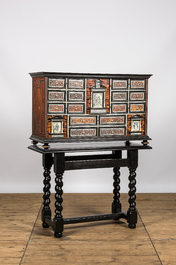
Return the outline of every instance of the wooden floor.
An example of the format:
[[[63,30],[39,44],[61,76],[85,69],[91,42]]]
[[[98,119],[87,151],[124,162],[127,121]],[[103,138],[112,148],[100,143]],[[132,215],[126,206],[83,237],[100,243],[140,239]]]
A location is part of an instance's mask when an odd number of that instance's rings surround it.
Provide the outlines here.
[[[138,223],[136,229],[132,230],[128,228],[126,220],[116,221],[112,220],[69,225],[65,225],[63,238],[59,239],[55,238],[52,229],[44,229],[40,219],[40,215],[42,204],[42,194],[0,194],[0,211],[1,215],[0,236],[0,264],[26,264],[30,265],[37,264],[44,264],[48,265],[52,264],[72,264],[84,265],[91,264],[108,264],[161,265],[176,265],[176,194],[137,194]],[[113,194],[64,194],[63,213],[64,217],[68,217],[110,213]],[[121,201],[125,212],[128,207],[128,195],[121,193]],[[54,205],[54,197],[52,194],[52,201],[51,205]],[[51,212],[55,213],[53,207]]]

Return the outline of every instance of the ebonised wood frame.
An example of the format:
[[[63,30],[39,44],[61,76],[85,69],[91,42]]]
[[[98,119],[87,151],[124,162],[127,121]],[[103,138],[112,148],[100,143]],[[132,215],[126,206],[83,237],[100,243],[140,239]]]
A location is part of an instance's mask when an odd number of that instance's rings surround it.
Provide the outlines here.
[[[29,146],[28,148],[34,151],[41,153],[43,158],[44,177],[43,200],[43,206],[41,218],[43,223],[44,228],[52,227],[54,231],[54,236],[57,238],[62,237],[64,225],[77,223],[97,221],[113,219],[118,220],[122,218],[127,220],[128,226],[132,229],[136,227],[137,220],[136,197],[136,170],[138,166],[138,150],[143,149],[151,149],[151,147],[147,145],[126,143],[119,143],[106,145],[103,141],[100,146],[90,142],[89,144],[89,148],[78,142],[76,150],[73,146],[68,147],[63,144],[58,147],[55,146],[48,149],[44,149],[41,147],[34,145]],[[112,167],[114,172],[113,179],[113,185],[114,187],[113,192],[112,213],[98,215],[69,218],[63,218],[62,214],[63,206],[62,208],[63,197],[62,199],[63,191],[63,175],[66,170],[86,169],[97,168],[108,168]],[[129,167],[129,207],[127,212],[121,211],[120,194],[120,167]],[[54,218],[51,217],[50,200],[50,181],[51,179],[50,174],[52,165],[54,166],[55,180],[55,214]],[[80,152],[87,152],[90,151],[111,151],[111,154],[105,154],[77,156],[65,156],[65,153]],[[126,150],[127,154],[126,158],[122,158],[122,150]]]

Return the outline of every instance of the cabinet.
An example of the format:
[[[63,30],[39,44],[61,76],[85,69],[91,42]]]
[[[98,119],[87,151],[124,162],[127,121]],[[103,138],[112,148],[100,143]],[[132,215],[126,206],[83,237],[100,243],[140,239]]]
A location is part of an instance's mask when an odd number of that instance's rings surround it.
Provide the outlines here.
[[[151,75],[113,74],[94,74],[39,72],[30,74],[32,78],[32,133],[31,138],[34,143],[45,143],[45,148],[48,143],[76,141],[84,141],[93,139],[97,141],[108,140],[123,140],[127,141],[134,140],[142,140],[145,144],[149,138],[147,132],[148,94],[148,80]]]

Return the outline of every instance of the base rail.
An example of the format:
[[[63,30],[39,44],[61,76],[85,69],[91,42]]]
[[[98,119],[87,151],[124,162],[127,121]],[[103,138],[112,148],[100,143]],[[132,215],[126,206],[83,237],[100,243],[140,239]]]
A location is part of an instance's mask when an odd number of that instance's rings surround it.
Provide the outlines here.
[[[127,213],[123,211],[120,211],[122,212],[107,214],[96,215],[88,216],[75,217],[69,218],[63,218],[63,224],[71,224],[87,222],[101,221],[106,220],[112,220],[110,219],[119,220],[121,218],[127,219]],[[46,223],[54,229],[53,218],[45,217],[45,221],[44,222]]]

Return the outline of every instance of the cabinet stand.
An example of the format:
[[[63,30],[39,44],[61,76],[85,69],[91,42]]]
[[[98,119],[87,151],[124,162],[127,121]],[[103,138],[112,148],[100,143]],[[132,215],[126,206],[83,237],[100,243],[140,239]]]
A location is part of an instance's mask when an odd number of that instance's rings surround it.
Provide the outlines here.
[[[137,220],[136,199],[136,170],[138,166],[138,149],[151,149],[151,147],[147,145],[126,143],[122,144],[114,143],[107,145],[104,143],[98,144],[91,143],[85,147],[83,143],[77,143],[76,148],[70,144],[68,147],[63,144],[46,149],[43,148],[36,145],[29,146],[29,149],[41,153],[43,158],[44,178],[43,185],[44,183],[43,193],[43,206],[41,218],[43,223],[43,228],[53,227],[54,232],[54,236],[58,238],[61,237],[64,229],[64,225],[69,224],[107,220],[111,219],[118,220],[122,218],[127,220],[128,227],[132,229],[136,227]],[[62,204],[63,200],[62,196],[63,194],[63,175],[66,170],[88,169],[95,168],[107,168],[112,167],[114,172],[113,179],[113,190],[112,213],[98,215],[69,218],[63,218],[62,213],[63,208]],[[129,207],[127,212],[121,211],[120,192],[120,167],[129,167]],[[54,218],[51,217],[50,200],[50,183],[51,179],[50,174],[52,165],[54,166],[55,180],[55,213]],[[80,152],[82,151],[86,152],[93,151],[112,151],[108,154],[69,156],[65,156],[66,153]],[[128,153],[126,158],[122,158],[122,151],[124,150]]]

